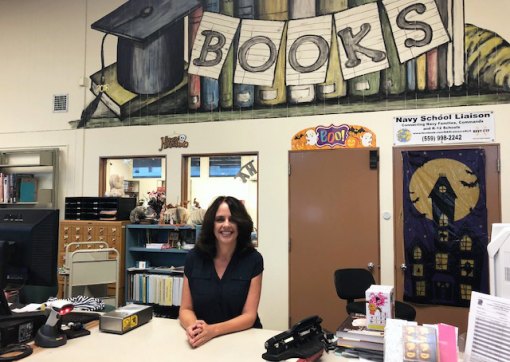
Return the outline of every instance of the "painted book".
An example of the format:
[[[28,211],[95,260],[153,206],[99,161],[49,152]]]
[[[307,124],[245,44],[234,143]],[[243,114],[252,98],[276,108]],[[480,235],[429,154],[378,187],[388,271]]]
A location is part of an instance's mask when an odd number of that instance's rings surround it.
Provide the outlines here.
[[[437,58],[438,80],[438,89],[448,89],[448,76],[447,72],[448,66],[448,49],[449,43],[442,45],[438,47],[437,52]],[[448,0],[436,0],[436,2],[441,19],[445,28],[448,29],[449,15]]]
[[[406,75],[406,65],[401,63],[398,56],[398,51],[393,36],[390,23],[387,14],[381,4],[378,6],[384,40],[386,46],[389,68],[385,69],[381,71],[381,91],[387,95],[393,95],[400,94],[406,91],[406,84],[407,80]]]
[[[151,95],[142,95],[131,92],[122,87],[117,80],[116,62],[104,68],[105,88],[101,96],[101,100],[119,119],[123,120],[132,115],[140,115],[142,111],[148,109],[151,105],[155,104],[168,110],[174,110],[181,109],[186,106],[186,91],[187,77],[183,77],[183,81],[174,88],[161,94]],[[96,95],[100,93],[101,75],[101,69],[90,76],[91,82],[91,91]],[[183,98],[181,90],[185,92]]]
[[[416,63],[416,90],[418,91],[422,91],[426,90],[427,78],[426,72],[427,66],[427,59],[426,54],[421,54],[421,55],[416,58],[415,57]]]
[[[318,99],[323,100],[341,97],[345,96],[347,93],[347,83],[344,78],[341,69],[338,50],[338,40],[336,34],[336,30],[334,22],[333,22],[331,45],[329,57],[328,69],[325,82],[317,85],[316,90]],[[348,8],[347,0],[318,0],[317,10],[317,14],[320,15],[330,14],[344,10]]]
[[[426,85],[427,90],[432,91],[436,91],[438,87],[438,49],[436,48],[431,50],[426,53],[426,79],[427,87]]]
[[[205,76],[201,78],[201,107],[203,110],[210,111],[217,109],[219,105],[219,80]],[[205,0],[204,10],[209,12],[220,13],[220,4],[219,0]]]
[[[230,47],[225,60],[222,70],[220,74],[219,84],[220,96],[220,104],[222,108],[233,108],[233,88],[234,66],[234,47]],[[234,16],[234,0],[221,0],[220,7],[220,13],[230,16]]]
[[[236,107],[243,108],[252,107],[254,103],[255,91],[255,86],[248,84],[237,84],[237,82],[234,86],[234,104]],[[234,10],[234,15],[241,19],[255,19],[255,0],[239,0],[235,3]],[[234,49],[238,49],[238,36],[234,41]],[[234,61],[236,59],[234,55]]]
[[[234,106],[241,108],[252,107],[254,103],[255,91],[255,86],[248,84],[239,84],[235,83],[234,86]],[[255,0],[239,0],[235,3],[234,10],[234,15],[241,19],[255,19]],[[238,49],[238,36],[234,41],[234,49]],[[236,61],[235,55],[233,60]]]
[[[368,96],[378,94],[380,90],[380,71],[376,71],[368,74],[362,75],[348,80],[348,87],[349,95],[354,96]],[[377,2],[377,0],[348,0],[348,7],[351,8],[366,4],[371,3]]]
[[[200,76],[193,74],[188,74],[188,108],[191,110],[196,110],[200,108],[201,101],[200,96]],[[192,49],[200,23],[203,13],[203,7],[201,6],[191,12],[188,18],[188,40],[189,58],[191,58]]]
[[[289,19],[298,19],[310,17],[314,17],[316,14],[316,0],[288,0]],[[308,84],[304,85],[289,85],[287,88],[289,103],[298,104],[296,103],[312,102],[315,98],[315,86],[312,84]]]
[[[267,106],[275,105],[284,103],[287,101],[285,80],[285,56],[287,27],[285,26],[282,36],[277,58],[273,86],[255,86],[255,95],[256,103],[260,105]],[[279,20],[281,21],[288,20],[288,0],[259,0],[257,3],[256,14],[256,18],[260,20]]]

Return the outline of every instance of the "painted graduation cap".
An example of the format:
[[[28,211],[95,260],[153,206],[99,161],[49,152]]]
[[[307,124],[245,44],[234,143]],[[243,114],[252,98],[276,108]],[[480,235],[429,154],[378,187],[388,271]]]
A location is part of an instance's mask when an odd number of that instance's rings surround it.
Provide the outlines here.
[[[126,89],[139,94],[154,94],[166,91],[173,88],[180,83],[184,75],[184,17],[201,5],[200,0],[130,0],[91,25],[93,29],[118,36],[117,53],[117,76],[119,84]]]

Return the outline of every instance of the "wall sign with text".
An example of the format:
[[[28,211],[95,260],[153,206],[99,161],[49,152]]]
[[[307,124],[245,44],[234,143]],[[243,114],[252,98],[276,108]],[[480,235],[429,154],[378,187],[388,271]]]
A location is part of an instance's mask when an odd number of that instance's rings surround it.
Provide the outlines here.
[[[494,124],[494,116],[492,111],[484,112],[466,112],[445,114],[445,113],[411,116],[400,116],[394,117],[394,145],[434,144],[453,143],[479,143],[494,142],[495,137]]]

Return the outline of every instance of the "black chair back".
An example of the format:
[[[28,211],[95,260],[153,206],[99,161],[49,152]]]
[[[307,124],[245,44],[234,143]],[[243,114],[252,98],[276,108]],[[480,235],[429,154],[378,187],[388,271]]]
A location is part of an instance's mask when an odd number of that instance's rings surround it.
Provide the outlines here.
[[[351,303],[356,299],[365,299],[365,292],[372,284],[376,284],[372,273],[366,269],[358,268],[337,269],[334,274],[336,292],[339,298],[342,299],[347,300],[347,303]]]

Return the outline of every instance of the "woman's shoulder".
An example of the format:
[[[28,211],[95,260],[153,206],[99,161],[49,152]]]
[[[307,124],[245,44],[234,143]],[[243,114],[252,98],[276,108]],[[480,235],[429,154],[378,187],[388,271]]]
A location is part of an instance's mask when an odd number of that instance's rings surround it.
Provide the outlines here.
[[[255,248],[251,248],[246,250],[241,254],[241,258],[246,260],[250,260],[254,262],[263,262],[263,257],[261,253],[256,249]]]

